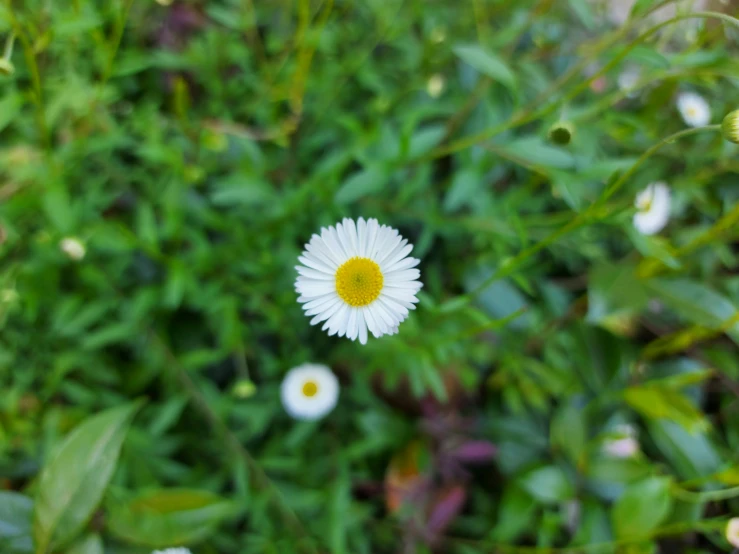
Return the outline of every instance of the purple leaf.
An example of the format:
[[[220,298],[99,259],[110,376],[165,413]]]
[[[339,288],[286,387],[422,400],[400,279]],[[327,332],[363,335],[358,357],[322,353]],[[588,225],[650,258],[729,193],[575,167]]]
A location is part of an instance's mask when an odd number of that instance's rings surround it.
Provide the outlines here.
[[[465,489],[461,486],[457,485],[450,488],[443,492],[439,500],[435,504],[428,519],[427,525],[427,529],[431,536],[441,534],[457,515],[461,510],[464,504],[466,497]]]
[[[486,441],[470,441],[461,445],[452,451],[452,456],[459,461],[466,463],[482,463],[487,462],[494,458],[497,452],[497,447],[491,443]]]

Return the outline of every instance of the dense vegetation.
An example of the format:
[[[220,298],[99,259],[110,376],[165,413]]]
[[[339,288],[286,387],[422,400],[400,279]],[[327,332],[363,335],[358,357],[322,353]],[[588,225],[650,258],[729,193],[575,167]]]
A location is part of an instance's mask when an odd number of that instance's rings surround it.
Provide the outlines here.
[[[739,25],[730,2],[648,2],[576,0],[270,0],[5,0],[0,8],[0,39],[6,43],[0,74],[0,552],[47,554],[149,553],[156,548],[187,546],[194,553],[417,553],[680,552],[726,552],[725,524],[739,512],[739,175],[739,148],[721,135],[720,120],[739,105]],[[420,302],[396,334],[360,342],[328,335],[304,316],[295,289],[297,259],[313,234],[346,218],[376,218],[410,240],[421,274]],[[319,421],[296,421],[280,401],[280,383],[289,369],[307,363],[328,365],[341,384],[336,408]],[[636,196],[656,181],[666,196]],[[660,208],[664,220],[637,219]]]

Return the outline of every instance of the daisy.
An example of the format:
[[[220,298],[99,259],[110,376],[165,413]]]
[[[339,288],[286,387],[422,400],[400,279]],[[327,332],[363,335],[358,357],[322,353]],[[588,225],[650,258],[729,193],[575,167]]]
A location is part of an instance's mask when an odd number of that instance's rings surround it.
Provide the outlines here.
[[[191,554],[191,551],[189,549],[182,547],[175,548],[168,548],[164,550],[157,550],[152,552],[152,554]]]
[[[300,295],[298,299],[308,316],[314,316],[310,323],[314,325],[323,321],[323,330],[328,330],[329,335],[345,336],[353,341],[359,338],[360,344],[367,344],[368,330],[376,337],[397,333],[399,324],[405,320],[418,301],[416,294],[421,288],[420,271],[414,268],[421,261],[408,256],[413,246],[394,229],[385,225],[380,226],[375,218],[365,221],[362,217],[357,221],[345,218],[342,222],[327,228],[322,228],[320,236],[314,234],[299,259],[303,265],[295,266],[299,274],[296,281],[296,290]]]
[[[635,205],[638,211],[634,216],[633,221],[634,226],[641,234],[650,235],[657,233],[665,227],[669,219],[670,211],[670,189],[664,182],[657,182],[651,184],[637,195],[635,201]]]
[[[682,117],[686,124],[692,127],[700,127],[710,124],[711,114],[710,107],[705,99],[697,93],[691,92],[685,92],[678,95],[677,102],[678,109]]]
[[[735,547],[739,548],[739,518],[736,517],[729,520],[726,527],[725,534],[727,541]]]
[[[336,405],[339,393],[339,385],[335,376],[329,368],[323,365],[315,364],[304,364],[290,370],[286,375],[281,385],[281,398],[284,408],[291,417],[301,420],[317,420],[329,413]]]

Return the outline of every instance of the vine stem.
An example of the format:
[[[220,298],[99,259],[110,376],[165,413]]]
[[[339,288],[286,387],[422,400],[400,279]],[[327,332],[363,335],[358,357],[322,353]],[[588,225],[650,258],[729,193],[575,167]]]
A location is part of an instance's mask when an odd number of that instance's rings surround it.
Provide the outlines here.
[[[530,257],[564,236],[590,222],[598,220],[606,201],[621,188],[642,164],[664,146],[685,137],[708,131],[720,131],[721,125],[710,125],[708,126],[686,129],[670,135],[655,144],[645,151],[634,163],[631,167],[609,186],[605,190],[597,200],[586,209],[578,214],[568,223],[558,229],[542,240],[521,251],[515,257],[506,259],[493,274],[472,290],[449,301],[456,307],[464,305],[474,298],[494,281],[508,276],[516,270]]]

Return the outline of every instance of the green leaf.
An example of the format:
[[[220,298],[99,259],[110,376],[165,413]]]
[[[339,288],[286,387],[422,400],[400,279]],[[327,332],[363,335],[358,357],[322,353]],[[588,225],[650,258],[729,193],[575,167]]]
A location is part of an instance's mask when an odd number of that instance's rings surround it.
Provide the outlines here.
[[[647,285],[651,292],[677,313],[692,323],[715,329],[721,327],[737,314],[737,308],[729,299],[701,283],[681,278],[676,279],[653,279],[648,281]],[[725,333],[739,345],[739,322],[735,322]]]
[[[95,534],[90,534],[74,542],[64,554],[104,554],[104,548],[103,543],[99,535]]]
[[[139,407],[139,402],[107,410],[90,418],[75,428],[48,459],[39,476],[34,512],[33,533],[37,553],[47,552],[50,547],[60,547],[69,542],[85,525],[97,507],[112,476],[117,463],[121,447],[132,418]]]
[[[582,23],[588,30],[592,30],[596,25],[594,16],[591,7],[591,2],[588,0],[567,0],[571,8],[576,14]]]
[[[482,73],[504,85],[511,90],[515,90],[516,86],[516,80],[514,74],[502,59],[482,47],[478,45],[458,45],[453,48],[453,53],[466,63]]]
[[[231,516],[234,512],[233,504],[210,492],[185,489],[163,489],[145,492],[130,500],[123,502],[111,501],[107,503],[108,513],[108,527],[112,533],[129,542],[151,547],[164,547],[176,544],[186,544],[205,539],[224,518]]]
[[[575,160],[572,154],[563,149],[546,144],[540,137],[524,137],[502,145],[496,145],[494,150],[502,152],[509,158],[525,166],[531,166],[537,168],[569,169],[575,167]]]
[[[622,334],[624,318],[634,315],[643,309],[647,304],[649,296],[642,281],[636,276],[636,269],[633,265],[625,263],[618,264],[603,263],[594,267],[589,277],[588,294],[588,309],[586,321],[601,326],[616,334]]]
[[[658,0],[636,0],[631,9],[629,18],[633,19],[641,15],[646,13]]]
[[[531,471],[521,478],[519,485],[536,499],[545,504],[561,502],[570,499],[574,494],[574,489],[569,479],[562,469],[556,466],[545,466]]]
[[[268,183],[261,179],[256,177],[239,175],[230,178],[218,183],[216,189],[210,194],[210,198],[213,203],[218,206],[257,206],[265,204],[273,200],[274,195]]]
[[[336,193],[335,198],[335,202],[343,204],[350,203],[370,194],[378,192],[382,189],[385,184],[387,177],[387,173],[384,168],[377,166],[370,166],[353,174],[344,182]]]
[[[492,532],[492,536],[496,541],[507,542],[513,542],[520,534],[524,532],[531,523],[534,518],[536,510],[536,506],[531,497],[517,486],[513,484],[509,484],[506,488],[502,496],[495,525]]]
[[[687,480],[701,478],[719,471],[723,460],[705,432],[699,432],[690,433],[678,424],[664,420],[654,420],[648,424],[649,433],[657,447],[675,469],[680,477]]]
[[[647,384],[639,387],[629,387],[624,393],[624,400],[644,417],[649,420],[666,419],[679,424],[691,432],[708,429],[708,422],[701,411],[683,394],[678,390],[657,384]]]
[[[454,175],[450,186],[445,196],[443,205],[446,212],[452,212],[460,208],[465,205],[469,205],[473,203],[480,188],[482,179],[477,171],[470,169],[463,169]]]
[[[572,462],[577,463],[584,450],[587,439],[587,434],[585,426],[584,413],[575,404],[571,402],[560,407],[552,420],[550,432],[552,446],[562,450],[569,458]]]
[[[6,491],[0,491],[0,552],[20,553],[32,551],[31,530],[31,521],[33,505],[32,499],[22,494]]]
[[[671,477],[651,477],[630,485],[613,506],[612,513],[612,520],[616,538],[634,538],[645,537],[665,520],[669,514],[672,506],[672,500],[670,495]]]
[[[21,94],[10,92],[6,90],[3,95],[3,97],[0,101],[0,131],[6,128],[13,120],[20,111],[20,110],[23,105],[23,98]]]
[[[657,69],[667,69],[671,66],[670,61],[657,51],[652,48],[644,46],[636,46],[630,51],[626,57],[627,60],[637,62],[643,65]]]

